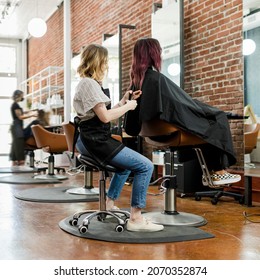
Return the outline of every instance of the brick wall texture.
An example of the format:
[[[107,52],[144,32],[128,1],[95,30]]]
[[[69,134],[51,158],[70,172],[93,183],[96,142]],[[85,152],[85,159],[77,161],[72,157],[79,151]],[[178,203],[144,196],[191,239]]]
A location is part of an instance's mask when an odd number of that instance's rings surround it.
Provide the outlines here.
[[[184,89],[193,97],[224,110],[243,115],[243,88],[242,25],[243,21],[242,0],[183,0],[184,8]],[[72,53],[78,53],[83,46],[93,42],[101,44],[103,33],[113,34],[118,33],[118,24],[133,25],[137,28],[135,30],[123,29],[122,44],[123,55],[122,64],[122,84],[124,93],[129,83],[129,72],[133,45],[138,38],[151,35],[151,17],[153,2],[159,3],[163,1],[143,0],[71,0],[71,41]],[[28,78],[49,66],[63,66],[63,5],[61,5],[53,15],[47,20],[48,32],[41,38],[28,38]],[[230,122],[238,162],[235,168],[243,168],[243,120],[234,120]]]

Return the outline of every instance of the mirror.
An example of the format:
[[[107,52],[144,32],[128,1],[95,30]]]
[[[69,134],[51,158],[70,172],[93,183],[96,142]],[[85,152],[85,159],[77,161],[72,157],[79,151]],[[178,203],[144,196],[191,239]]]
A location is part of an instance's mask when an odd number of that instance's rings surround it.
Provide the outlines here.
[[[243,33],[244,37],[243,44],[244,66],[244,115],[248,117],[244,123],[255,123],[260,122],[260,93],[259,95],[260,83],[259,75],[260,67],[260,0],[243,0]],[[249,154],[245,154],[244,161],[246,167],[254,167],[253,163],[260,162],[260,148],[259,133],[258,135],[258,139],[256,143],[256,148]],[[245,146],[249,146],[249,141],[247,144],[248,135],[245,139]]]
[[[161,45],[162,49],[162,67],[161,72],[169,78],[179,86],[183,88],[183,36],[183,29],[182,25],[183,15],[183,4],[181,0],[171,0],[166,1],[162,1],[162,5],[158,4],[154,4],[154,11],[152,15],[152,37],[158,39]]]
[[[254,0],[243,0],[243,16],[244,14],[243,23],[243,27],[244,39],[243,43],[244,65],[244,102],[245,106],[250,105],[252,110],[255,114],[258,119],[260,116],[260,96],[259,92],[260,84],[259,74],[260,64],[260,1]]]

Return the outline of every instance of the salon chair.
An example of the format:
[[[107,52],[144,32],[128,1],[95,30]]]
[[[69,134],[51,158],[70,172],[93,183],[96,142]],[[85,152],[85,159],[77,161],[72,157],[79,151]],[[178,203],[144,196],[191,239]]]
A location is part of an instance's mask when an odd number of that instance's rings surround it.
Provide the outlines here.
[[[72,226],[78,226],[79,232],[83,234],[87,232],[90,222],[95,216],[100,222],[104,222],[107,216],[109,216],[113,218],[117,221],[117,225],[115,227],[115,232],[120,232],[124,231],[125,226],[131,214],[127,211],[117,209],[115,210],[106,210],[106,180],[109,176],[109,172],[115,172],[119,170],[113,166],[105,164],[102,164],[96,161],[94,157],[88,154],[83,155],[79,155],[78,158],[81,163],[88,167],[89,170],[95,171],[99,171],[100,178],[99,179],[99,210],[88,210],[80,212],[74,214],[71,220],[69,221]],[[86,216],[79,224],[79,220],[82,215],[86,215]]]
[[[38,149],[43,149],[49,153],[51,154],[48,158],[48,169],[47,174],[43,174],[35,175],[34,178],[37,179],[45,179],[47,180],[51,178],[54,179],[62,180],[67,179],[67,176],[58,173],[63,172],[65,172],[65,169],[61,167],[55,167],[54,164],[54,155],[63,153],[63,152],[68,150],[68,148],[66,138],[64,134],[59,133],[55,133],[47,130],[43,127],[40,125],[33,125],[32,127],[31,125],[32,132]],[[57,174],[54,173],[55,169],[57,171]]]
[[[93,169],[83,164],[84,168],[84,183],[83,187],[73,188],[67,190],[66,192],[70,193],[71,194],[90,195],[94,195],[98,194],[98,188],[94,188],[93,185]],[[74,136],[75,128],[74,123],[70,122],[66,123],[63,123],[62,126],[66,139],[69,152],[72,154],[73,152],[78,153],[77,150],[73,150]]]
[[[260,124],[258,123],[255,123],[251,124],[244,124],[244,146],[245,151],[244,152],[246,157],[247,155],[250,159],[250,154],[252,153],[255,148],[256,150],[257,144],[258,136],[260,128]],[[251,163],[249,159],[248,162],[245,162],[245,167],[254,167],[254,164]]]
[[[156,120],[148,121],[142,123],[141,131],[139,135],[144,138],[147,143],[159,149],[165,149],[165,175],[159,179],[164,180],[165,193],[164,194],[164,210],[159,212],[153,212],[145,213],[144,215],[151,219],[152,222],[165,225],[201,226],[207,223],[207,222],[204,218],[194,214],[177,211],[177,184],[176,175],[174,175],[174,152],[183,149],[194,148],[205,143],[203,140],[189,133],[188,133],[173,125],[164,121],[155,119]],[[198,156],[203,156],[200,149],[198,147]]]
[[[45,171],[49,168],[45,167],[35,167],[35,155],[34,151],[39,148],[36,146],[36,142],[33,136],[30,136],[25,142],[25,146],[24,148],[26,153],[28,154],[29,158],[29,167],[33,169],[37,172],[40,172]]]

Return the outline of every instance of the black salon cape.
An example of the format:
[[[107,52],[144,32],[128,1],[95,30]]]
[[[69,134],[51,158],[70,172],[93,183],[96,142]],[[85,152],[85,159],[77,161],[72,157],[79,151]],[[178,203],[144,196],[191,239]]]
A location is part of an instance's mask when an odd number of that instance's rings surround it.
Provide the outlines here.
[[[229,166],[236,163],[236,158],[234,153],[231,133],[226,113],[216,108],[192,98],[183,90],[172,81],[161,73],[148,68],[142,87],[142,94],[138,101],[138,105],[136,111],[129,111],[125,120],[125,127],[128,134],[135,136],[139,134],[142,122],[154,119],[160,119],[173,124],[188,132],[193,134],[201,138],[206,142],[218,148],[224,152]]]

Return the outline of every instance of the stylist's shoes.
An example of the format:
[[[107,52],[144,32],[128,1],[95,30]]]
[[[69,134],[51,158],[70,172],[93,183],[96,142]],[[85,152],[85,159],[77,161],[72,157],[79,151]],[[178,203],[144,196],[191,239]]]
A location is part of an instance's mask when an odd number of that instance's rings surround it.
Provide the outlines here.
[[[222,174],[218,174],[216,173],[211,174],[211,178],[213,185],[217,186],[224,185],[232,184],[240,181],[241,180],[241,176],[237,174],[233,174],[226,172]],[[202,181],[204,186],[206,186],[208,185],[206,180],[203,175]]]
[[[164,227],[163,225],[155,224],[145,218],[144,217],[142,222],[133,222],[129,220],[127,223],[126,228],[128,231],[143,232],[154,232],[161,231],[165,228]]]

